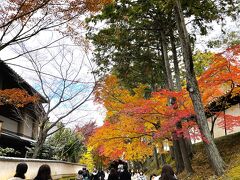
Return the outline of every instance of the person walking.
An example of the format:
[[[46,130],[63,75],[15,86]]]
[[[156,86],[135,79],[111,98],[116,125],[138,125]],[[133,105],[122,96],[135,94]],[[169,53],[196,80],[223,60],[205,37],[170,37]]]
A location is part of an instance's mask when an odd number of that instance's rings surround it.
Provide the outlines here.
[[[105,178],[103,179],[108,180],[109,174],[109,170],[107,168],[104,172],[105,174]]]
[[[123,168],[120,172],[120,180],[131,180],[131,175],[128,171],[127,165],[123,165]]]
[[[136,172],[134,175],[134,179],[137,180],[139,178],[140,174],[138,168]]]
[[[110,173],[107,180],[118,180],[119,179],[118,172],[115,170],[117,169],[111,168]]]
[[[90,180],[100,180],[100,175],[97,169],[95,167],[94,169],[91,176]]]
[[[19,163],[16,168],[16,175],[15,173],[14,177],[13,177],[8,180],[21,180],[25,179],[25,174],[27,171],[28,167],[26,163]]]
[[[105,174],[103,170],[100,170],[99,172],[99,176],[100,180],[104,180],[105,178]]]
[[[36,180],[53,180],[51,176],[51,170],[49,165],[45,164],[44,164],[42,165],[41,165],[38,171],[37,176],[33,179]]]
[[[83,180],[90,180],[90,175],[88,170],[84,167],[83,169],[82,167],[83,175]]]
[[[140,171],[139,175],[137,179],[138,180],[146,180],[146,177],[143,173],[143,171]]]
[[[169,164],[168,166],[167,164],[162,167],[162,172],[160,177],[159,180],[177,180],[177,177],[174,173],[173,169]]]
[[[81,170],[79,170],[77,174],[76,180],[83,180],[84,179],[83,175],[83,171]]]
[[[155,180],[155,176],[156,177],[158,176],[155,174],[151,174],[150,176],[150,180]]]

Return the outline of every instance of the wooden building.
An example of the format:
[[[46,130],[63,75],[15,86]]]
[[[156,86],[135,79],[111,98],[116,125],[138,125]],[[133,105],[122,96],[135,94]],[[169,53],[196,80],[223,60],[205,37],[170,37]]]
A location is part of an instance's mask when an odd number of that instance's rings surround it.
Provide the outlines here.
[[[21,153],[19,156],[24,158],[26,151],[26,147],[31,147],[31,142],[35,142],[38,135],[38,123],[35,118],[37,115],[35,111],[33,111],[33,106],[34,105],[30,104],[20,109],[20,113],[16,113],[15,108],[9,105],[4,105],[0,106],[0,119],[3,123],[2,126],[2,130],[0,136],[0,147],[6,148],[7,147],[13,148]],[[36,94],[37,93],[41,98],[40,102],[43,103],[46,101],[40,94],[4,62],[0,60],[0,89],[4,89],[19,88],[26,90],[30,95]],[[21,113],[21,118],[20,116]]]
[[[239,123],[237,119],[234,124],[234,126],[229,124],[229,121],[223,116],[219,116],[218,113],[220,112],[225,115],[228,116],[228,115],[232,116],[232,118],[236,117],[240,117],[240,87],[236,87],[232,90],[226,90],[226,93],[222,96],[216,99],[209,104],[209,105],[205,107],[207,116],[208,118],[210,132],[211,130],[214,138],[216,138],[239,132],[240,132],[240,121]],[[233,126],[230,129],[229,126]],[[221,126],[219,125],[220,123],[221,121]]]

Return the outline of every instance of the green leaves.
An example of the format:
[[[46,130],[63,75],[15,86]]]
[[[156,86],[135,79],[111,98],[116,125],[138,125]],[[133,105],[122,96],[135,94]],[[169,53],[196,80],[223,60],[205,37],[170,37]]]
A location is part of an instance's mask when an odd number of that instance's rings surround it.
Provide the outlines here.
[[[158,18],[156,8],[152,1],[137,1],[119,0],[113,5],[109,5],[104,8],[100,15],[92,17],[92,22],[104,22],[106,26],[99,31],[89,31],[89,35],[88,37],[93,43],[95,45],[94,58],[99,67],[98,72],[100,76],[110,71],[117,75],[121,82],[130,89],[135,87],[140,83],[148,84],[150,85],[162,83],[162,77],[164,76],[162,68],[161,56],[159,54],[159,39],[157,38],[159,34],[158,29],[158,24],[154,18]]]
[[[47,145],[48,144],[52,147],[54,147],[53,151],[53,155],[55,159],[65,160],[67,161],[74,162],[78,162],[79,159],[81,154],[85,151],[85,147],[83,143],[83,139],[80,134],[79,134],[72,130],[68,128],[63,128],[57,132],[50,137],[47,141]]]
[[[203,52],[198,51],[193,57],[194,65],[194,69],[197,77],[199,77],[203,72],[207,70],[208,67],[209,69],[209,65],[213,62],[213,58],[214,54],[210,52],[203,53]]]

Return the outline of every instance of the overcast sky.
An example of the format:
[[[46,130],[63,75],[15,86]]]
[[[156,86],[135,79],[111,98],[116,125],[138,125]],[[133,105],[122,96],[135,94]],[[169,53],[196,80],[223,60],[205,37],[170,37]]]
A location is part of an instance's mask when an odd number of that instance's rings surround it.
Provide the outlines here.
[[[78,71],[80,66],[81,66],[80,74],[78,75],[77,80],[82,83],[78,83],[72,90],[72,92],[79,87],[81,87],[84,89],[84,93],[87,94],[91,91],[94,84],[94,80],[93,76],[91,72],[95,67],[94,63],[90,62],[91,56],[91,51],[86,52],[83,45],[77,46],[68,38],[65,38],[52,45],[52,48],[44,49],[37,52],[30,53],[34,59],[39,59],[43,65],[45,63],[50,59],[54,57],[60,63],[62,59],[62,55],[61,51],[64,49],[65,60],[69,61],[73,59],[72,74],[67,78],[71,79],[74,75],[74,71]],[[27,50],[31,50],[45,45],[57,39],[61,36],[55,32],[49,31],[45,31],[23,44],[19,44],[5,49],[0,52],[0,58],[3,60],[31,85],[37,90],[41,92],[40,88],[36,74],[33,70],[32,66],[27,59],[28,55],[18,58],[11,60],[7,60],[18,55],[22,53]],[[85,122],[92,121],[96,121],[98,125],[102,125],[105,114],[105,109],[101,105],[97,104],[93,101],[94,97],[93,96],[75,112],[65,120],[65,122],[69,120],[76,120],[67,126],[73,127],[78,124],[82,126]],[[56,66],[56,62],[52,62],[54,63],[50,63],[43,68],[44,78],[51,83],[53,82],[57,84],[60,78],[56,78],[61,76],[54,66]],[[66,106],[62,106],[50,116],[52,121],[56,118],[56,114],[61,113]]]

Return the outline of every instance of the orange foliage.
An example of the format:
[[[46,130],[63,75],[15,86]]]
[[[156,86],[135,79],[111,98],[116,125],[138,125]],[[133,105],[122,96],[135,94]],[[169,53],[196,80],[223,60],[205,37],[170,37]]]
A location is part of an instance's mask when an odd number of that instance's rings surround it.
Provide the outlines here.
[[[121,87],[116,77],[114,76],[108,76],[103,83],[99,85],[95,93],[97,101],[103,103],[107,111],[107,116],[104,125],[96,130],[96,131],[90,139],[89,145],[97,149],[99,148],[99,153],[104,156],[113,159],[123,157],[127,160],[144,160],[147,156],[152,155],[152,150],[155,146],[159,147],[161,152],[162,142],[165,138],[171,139],[171,132],[176,131],[176,123],[186,116],[193,114],[193,109],[187,109],[187,107],[192,107],[191,102],[185,92],[173,92],[166,90],[161,90],[163,91],[153,93],[151,99],[144,99],[144,91],[147,86],[141,85],[132,91],[135,93],[130,93],[126,88]],[[178,100],[172,105],[168,105],[169,98],[173,98],[174,97]],[[191,124],[192,126],[196,126],[196,124]],[[185,130],[190,128],[186,126]]]
[[[114,76],[107,76],[105,80],[98,87],[95,93],[96,101],[103,103],[107,111],[107,116],[104,125],[96,130],[96,131],[89,141],[89,145],[99,150],[99,153],[103,156],[110,158],[111,160],[123,157],[127,160],[143,160],[148,156],[152,154],[152,146],[149,146],[149,141],[145,140],[151,138],[151,132],[146,129],[144,122],[139,119],[128,115],[127,110],[130,103],[138,102],[138,100],[142,100],[144,95],[144,90],[147,86],[140,85],[138,88],[134,89],[134,94],[130,93],[128,90],[121,87],[116,77]]]
[[[0,21],[0,27],[11,21],[19,20],[20,21],[24,22],[28,20],[32,15],[38,11],[44,15],[45,16],[54,15],[57,17],[61,17],[63,21],[72,18],[77,14],[81,14],[87,11],[94,12],[99,11],[104,5],[114,2],[111,0],[5,0],[7,1],[1,3],[2,8],[1,9],[1,13],[4,14],[4,19],[3,17]]]
[[[106,121],[103,126],[97,129],[94,135],[90,139],[88,144],[96,149],[98,149],[99,154],[102,156],[108,157],[112,160],[120,158],[123,158],[127,160],[143,160],[152,153],[152,146],[149,146],[147,142],[143,138],[145,134],[144,133],[140,134],[138,131],[139,126],[137,123],[135,128],[134,126],[133,128],[132,124],[126,124],[126,122],[129,123],[129,121],[124,120],[126,121],[115,123],[110,123]]]
[[[95,0],[85,0],[86,8],[90,10],[92,12],[96,12],[98,11],[105,5],[113,2],[113,0],[97,0],[99,1]]]
[[[197,139],[202,138],[196,122],[193,121],[195,117],[193,107],[188,92],[184,89],[180,92],[174,92],[167,90],[163,90],[153,93],[150,99],[144,99],[144,90],[146,86],[140,85],[131,93],[126,89],[120,86],[118,79],[114,76],[108,76],[98,87],[95,93],[96,100],[104,105],[107,110],[107,116],[104,125],[96,130],[89,142],[95,149],[98,149],[100,154],[111,159],[122,157],[128,160],[141,160],[151,154],[151,150],[153,146],[161,146],[161,141],[166,138],[170,139],[173,131],[187,138],[193,138]],[[205,107],[226,93],[231,93],[232,96],[240,94],[240,68],[239,64],[240,58],[240,46],[235,46],[222,53],[214,56],[211,64],[205,72],[201,76],[198,81],[203,102]],[[222,127],[227,123],[227,129],[232,130],[234,126],[240,126],[240,118],[231,116],[222,115],[218,116],[226,121],[220,121],[219,125]],[[182,127],[176,129],[176,125],[180,120],[182,123]],[[139,152],[136,156],[133,153]]]
[[[88,13],[94,13],[98,11],[104,7],[107,3],[112,3],[112,0],[5,0],[0,2],[1,9],[0,10],[0,31],[2,31],[4,36],[16,29],[16,27],[19,27],[15,34],[11,35],[14,37],[11,41],[21,41],[29,38],[36,35],[40,32],[48,29],[52,29],[57,31],[74,39],[76,43],[84,44],[84,40],[81,37],[79,30],[83,25],[84,22],[82,16]],[[2,44],[2,48],[8,45],[6,40],[6,44]]]
[[[0,105],[4,105],[6,104],[13,105],[17,107],[23,107],[28,104],[31,103],[33,103],[39,100],[39,97],[36,95],[32,96],[27,93],[27,91],[21,89],[15,88],[11,89],[0,90]]]

